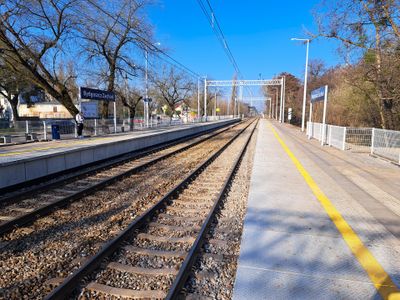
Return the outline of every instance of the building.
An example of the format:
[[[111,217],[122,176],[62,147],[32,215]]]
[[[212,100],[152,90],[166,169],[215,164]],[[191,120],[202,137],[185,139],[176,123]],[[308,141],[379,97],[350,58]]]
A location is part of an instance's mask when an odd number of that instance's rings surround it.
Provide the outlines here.
[[[28,104],[19,104],[18,107],[19,117],[36,117],[42,119],[61,119],[72,118],[72,116],[64,106],[57,102],[44,102],[36,103],[32,106],[28,107]]]

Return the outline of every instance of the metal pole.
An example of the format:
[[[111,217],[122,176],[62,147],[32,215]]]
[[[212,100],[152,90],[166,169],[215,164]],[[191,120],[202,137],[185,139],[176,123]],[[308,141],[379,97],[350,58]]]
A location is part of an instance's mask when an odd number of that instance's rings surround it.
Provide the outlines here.
[[[116,101],[114,101],[114,133],[117,133],[117,126],[116,111]]]
[[[147,100],[143,99],[143,110],[144,108],[143,113],[143,123],[142,124],[144,128],[145,125],[145,121],[146,107],[146,101]]]
[[[237,110],[237,98],[235,95],[234,105],[233,114],[233,118],[235,118]]]
[[[240,104],[243,103],[243,84],[241,84],[240,87],[240,94],[238,104],[238,116],[240,119]]]
[[[375,134],[375,128],[372,128],[372,132],[371,143],[371,154],[374,154],[374,150]]]
[[[275,104],[275,119],[278,120],[278,103],[279,91],[278,87],[276,87],[276,91]]]
[[[82,110],[82,106],[81,91],[81,87],[79,87],[78,100],[79,112],[83,111]],[[107,117],[108,119],[108,116]]]
[[[201,117],[200,106],[200,78],[198,78],[197,85],[197,118],[199,119]]]
[[[283,96],[282,113],[282,122],[285,123],[285,105],[286,83],[286,79],[284,75],[283,80]]]
[[[321,145],[324,145],[326,132],[326,114],[327,110],[328,92],[328,85],[326,85],[325,88],[324,106],[323,113],[323,125],[322,132]]]
[[[205,77],[204,82],[204,111],[205,123],[207,120],[207,80]]]
[[[313,135],[314,125],[313,127],[312,118],[313,104],[310,100],[310,108],[309,121],[310,127],[311,125],[309,132],[309,139],[311,139]]]
[[[301,131],[304,132],[305,128],[305,118],[306,104],[307,88],[308,70],[309,49],[309,47],[310,40],[308,38],[307,40],[306,59],[306,60],[305,71],[304,89],[303,98],[302,117],[302,124]]]
[[[47,139],[47,134],[46,125],[46,121],[43,121],[44,133],[44,138],[45,142]]]
[[[97,136],[97,120],[95,117],[94,122],[94,135]]]
[[[270,102],[269,100],[270,105],[269,110],[269,117],[271,120],[272,116],[272,97],[270,97]]]
[[[147,128],[148,126],[148,51],[146,48],[145,53],[145,104],[144,102],[145,107],[144,112],[145,110],[145,116],[144,120]]]
[[[282,120],[282,111],[283,95],[283,77],[281,80],[281,88],[280,103],[279,117],[279,121],[281,124]]]
[[[217,92],[215,91],[214,97],[215,96],[214,111],[214,117],[216,117],[217,102]]]

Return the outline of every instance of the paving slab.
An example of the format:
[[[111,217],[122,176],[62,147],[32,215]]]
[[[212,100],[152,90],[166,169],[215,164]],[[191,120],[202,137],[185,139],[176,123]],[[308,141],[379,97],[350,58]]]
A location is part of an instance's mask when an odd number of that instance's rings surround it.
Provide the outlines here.
[[[360,203],[362,195],[353,193],[356,188],[356,183],[348,181],[344,182],[344,174],[332,172],[339,164],[344,169],[359,173],[359,167],[356,163],[357,159],[347,157],[338,150],[320,148],[314,141],[309,141],[296,129],[261,119],[259,126],[246,215],[234,290],[234,299],[381,299],[380,295],[364,269],[353,254],[340,233],[292,161],[279,143],[269,126],[273,126],[298,159],[361,239],[392,279],[396,285],[400,287],[400,241],[378,218],[382,215],[394,214],[389,205],[384,207],[385,211],[369,211]],[[397,170],[380,162],[372,161],[368,163],[364,157],[358,160],[368,171],[385,169],[389,174],[399,174]],[[385,193],[377,191],[376,186],[370,190],[372,194],[386,196],[382,201],[396,200],[394,185],[388,184]],[[400,218],[396,220],[388,216],[392,226],[400,226]],[[330,168],[315,157],[317,153],[324,161],[335,165]],[[379,181],[380,176],[370,173],[371,177]],[[340,157],[339,161],[334,161],[335,155]]]

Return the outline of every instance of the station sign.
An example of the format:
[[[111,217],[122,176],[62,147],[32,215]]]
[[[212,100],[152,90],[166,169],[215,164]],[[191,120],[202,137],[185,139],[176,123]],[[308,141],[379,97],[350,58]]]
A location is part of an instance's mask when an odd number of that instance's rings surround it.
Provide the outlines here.
[[[92,101],[88,102],[82,102],[81,105],[81,110],[83,114],[86,119],[99,118],[98,109],[98,102],[96,101]]]
[[[316,102],[323,101],[325,98],[326,89],[325,86],[324,86],[312,91],[311,94],[311,102]]]
[[[115,102],[116,98],[114,92],[107,91],[95,89],[84,87],[80,87],[80,98],[83,99],[93,100],[104,101],[108,101]]]

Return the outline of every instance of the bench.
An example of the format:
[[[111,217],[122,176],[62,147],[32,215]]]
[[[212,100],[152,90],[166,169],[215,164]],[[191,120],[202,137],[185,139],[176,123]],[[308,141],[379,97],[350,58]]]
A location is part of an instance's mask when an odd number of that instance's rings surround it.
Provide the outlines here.
[[[37,133],[26,133],[25,135],[26,141],[38,141]]]
[[[7,143],[11,143],[11,135],[3,135],[1,136],[0,137],[0,143],[6,144]]]

